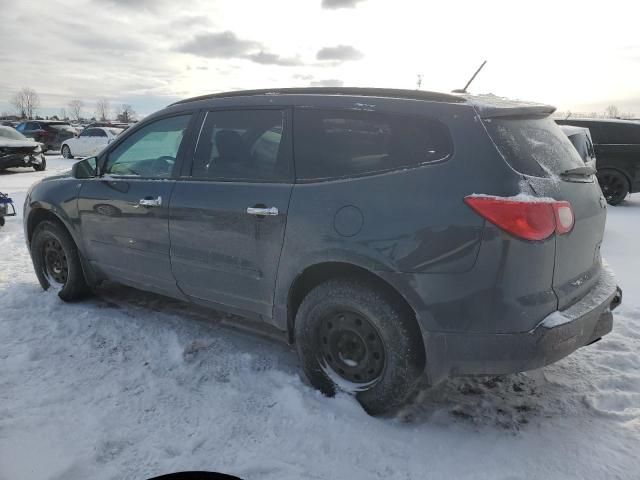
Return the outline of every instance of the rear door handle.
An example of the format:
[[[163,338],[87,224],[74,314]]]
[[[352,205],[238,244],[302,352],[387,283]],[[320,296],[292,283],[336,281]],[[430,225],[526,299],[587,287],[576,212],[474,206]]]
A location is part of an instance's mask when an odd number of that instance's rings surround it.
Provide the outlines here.
[[[154,207],[161,206],[162,204],[162,198],[163,197],[159,196],[156,198],[144,198],[139,200],[138,206],[143,206]]]
[[[280,213],[276,207],[248,207],[246,211],[248,214],[258,216],[276,216]]]

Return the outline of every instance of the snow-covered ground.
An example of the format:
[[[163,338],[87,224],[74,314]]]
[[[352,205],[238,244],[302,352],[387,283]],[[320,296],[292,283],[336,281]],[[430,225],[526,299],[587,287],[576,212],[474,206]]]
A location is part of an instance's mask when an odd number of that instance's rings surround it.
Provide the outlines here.
[[[79,303],[67,304],[39,288],[23,239],[21,218],[11,218],[0,231],[0,480],[63,479],[140,479],[179,470],[218,470],[252,479],[374,479],[575,479],[640,479],[640,251],[640,194],[610,209],[603,252],[616,271],[625,295],[623,306],[616,311],[614,331],[603,340],[543,370],[498,378],[456,379],[422,394],[414,404],[395,419],[369,418],[351,397],[325,398],[302,382],[294,352],[287,347],[221,326],[221,316],[211,312],[209,321],[177,303],[120,288]],[[0,191],[10,193],[20,209],[28,186],[39,178],[69,168],[72,162],[48,155],[48,171],[0,174]]]

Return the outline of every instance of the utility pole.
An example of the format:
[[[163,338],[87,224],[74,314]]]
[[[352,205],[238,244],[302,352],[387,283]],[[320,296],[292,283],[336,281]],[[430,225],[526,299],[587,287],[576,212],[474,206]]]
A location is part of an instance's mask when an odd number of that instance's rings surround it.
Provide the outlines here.
[[[420,90],[422,83],[423,78],[423,74],[417,74],[417,90]]]

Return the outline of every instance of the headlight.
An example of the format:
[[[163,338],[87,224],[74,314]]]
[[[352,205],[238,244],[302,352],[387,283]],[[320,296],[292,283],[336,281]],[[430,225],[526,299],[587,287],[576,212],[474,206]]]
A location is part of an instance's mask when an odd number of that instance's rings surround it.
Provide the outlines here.
[[[39,143],[35,150],[34,149],[34,153],[41,153],[42,151],[42,144]]]

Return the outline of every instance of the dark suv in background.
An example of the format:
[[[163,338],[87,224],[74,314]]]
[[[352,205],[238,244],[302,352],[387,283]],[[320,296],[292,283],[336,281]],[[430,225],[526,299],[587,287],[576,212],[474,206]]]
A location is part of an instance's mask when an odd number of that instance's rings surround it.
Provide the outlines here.
[[[105,279],[242,315],[294,344],[311,384],[330,395],[338,389],[352,392],[372,415],[402,407],[418,383],[434,384],[452,375],[503,374],[541,367],[599,339],[612,329],[612,312],[622,295],[600,255],[607,207],[598,185],[571,144],[551,118],[552,107],[478,97],[389,89],[314,88],[234,92],[189,99],[172,105],[130,128],[96,157],[78,162],[69,175],[45,179],[30,189],[24,207],[25,232],[37,276],[43,288],[56,288],[63,300],[74,300]]]
[[[570,119],[556,120],[557,124],[588,128],[591,134],[595,150],[596,157],[597,175],[603,192],[609,204],[616,205],[623,201],[628,194],[640,191],[640,123],[633,121],[601,119]]]
[[[48,120],[31,120],[20,123],[15,128],[25,136],[43,144],[43,152],[50,150],[59,150],[63,141],[73,137],[77,132],[68,122]]]

